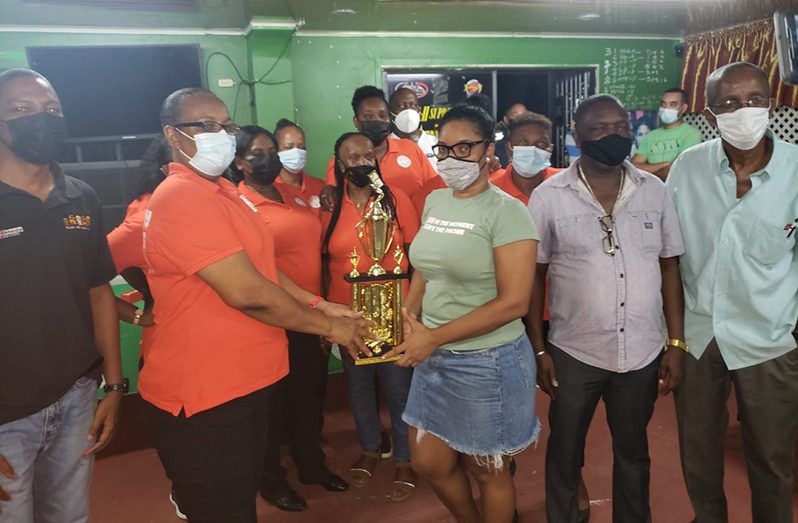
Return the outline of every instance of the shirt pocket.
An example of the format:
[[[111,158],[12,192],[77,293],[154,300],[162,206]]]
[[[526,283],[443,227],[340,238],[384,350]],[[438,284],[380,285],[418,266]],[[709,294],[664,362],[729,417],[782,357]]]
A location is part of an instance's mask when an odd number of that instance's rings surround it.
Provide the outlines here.
[[[592,214],[579,214],[566,216],[556,220],[555,225],[556,246],[553,251],[561,255],[583,257],[600,248],[602,239],[606,234],[602,230],[596,215]]]
[[[634,241],[636,241],[644,253],[653,253],[658,255],[662,250],[662,232],[661,228],[662,218],[662,213],[658,211],[641,211],[630,214],[630,220],[633,233],[630,238]]]
[[[773,266],[795,248],[796,244],[796,240],[794,234],[788,238],[788,232],[783,227],[771,224],[764,220],[758,218],[754,222],[743,249],[744,253],[749,257],[765,266]]]

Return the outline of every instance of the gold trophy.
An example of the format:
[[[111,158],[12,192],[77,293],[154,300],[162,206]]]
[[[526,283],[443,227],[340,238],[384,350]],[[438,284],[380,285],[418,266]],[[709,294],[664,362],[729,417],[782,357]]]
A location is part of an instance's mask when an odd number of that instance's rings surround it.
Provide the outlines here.
[[[384,198],[383,183],[375,170],[369,176],[371,188],[375,196],[362,219],[355,227],[363,252],[374,262],[365,275],[358,273],[357,266],[360,258],[357,245],[349,255],[352,271],[344,277],[352,286],[352,309],[358,312],[362,311],[365,318],[375,323],[370,330],[375,339],[367,339],[363,340],[372,352],[372,358],[362,354],[355,361],[356,365],[379,363],[398,360],[398,356],[384,360],[380,356],[402,343],[403,331],[401,308],[403,303],[403,281],[409,278],[409,274],[402,272],[400,264],[405,254],[401,245],[396,245],[393,251],[393,256],[396,266],[392,272],[387,272],[380,262],[390,252],[396,224],[386,212],[382,204]]]

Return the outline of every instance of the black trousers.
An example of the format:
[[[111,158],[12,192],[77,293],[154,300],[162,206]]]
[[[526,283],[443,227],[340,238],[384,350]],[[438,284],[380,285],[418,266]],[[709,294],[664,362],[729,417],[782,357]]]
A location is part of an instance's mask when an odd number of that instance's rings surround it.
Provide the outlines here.
[[[795,521],[792,508],[796,438],[798,434],[798,349],[757,365],[735,370],[728,369],[714,338],[698,360],[691,354],[686,356],[682,380],[675,394],[682,466],[688,492],[698,523],[725,523],[729,519],[723,485],[724,477],[724,446],[729,417],[727,405],[733,383],[735,392],[752,501],[750,522],[759,523],[791,523]]]
[[[290,373],[278,384],[270,400],[269,417],[269,433],[261,481],[261,491],[277,494],[287,488],[286,473],[280,462],[280,446],[284,443],[289,445],[301,481],[308,483],[320,482],[330,473],[325,464],[325,455],[321,447],[321,435],[323,424],[323,411],[326,395],[328,357],[320,350],[320,337],[307,334],[287,331],[289,343]]]
[[[613,521],[617,523],[648,523],[651,519],[649,500],[650,460],[648,450],[647,427],[652,415],[657,393],[659,357],[642,369],[623,373],[611,372],[582,363],[549,343],[548,349],[553,359],[559,385],[551,402],[549,412],[550,434],[547,445],[546,464],[546,504],[547,518],[550,523],[576,523],[578,515],[578,486],[583,460],[586,435],[599,400],[603,398],[606,408],[607,421],[611,431],[614,461],[613,466]]]
[[[256,523],[256,498],[260,469],[265,450],[268,430],[268,409],[271,386],[186,418],[185,413],[175,416],[148,403],[144,403],[154,434],[159,457],[190,522],[195,523]]]

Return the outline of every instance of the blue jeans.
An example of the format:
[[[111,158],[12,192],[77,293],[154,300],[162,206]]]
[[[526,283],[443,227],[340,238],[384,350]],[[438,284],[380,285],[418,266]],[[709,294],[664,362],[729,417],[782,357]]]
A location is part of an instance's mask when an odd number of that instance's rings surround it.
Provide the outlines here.
[[[11,497],[11,501],[0,501],[0,523],[32,523],[35,519],[37,523],[73,523],[88,521],[90,481],[93,467],[93,458],[85,459],[82,455],[93,443],[87,439],[97,404],[97,383],[95,379],[85,377],[78,380],[64,396],[54,403],[27,417],[0,425],[0,451],[16,472],[17,479],[11,480],[0,474],[0,485]]]
[[[412,377],[412,369],[399,367],[390,362],[357,366],[349,356],[343,356],[343,364],[349,383],[349,395],[359,440],[362,448],[367,451],[378,451],[381,443],[381,429],[377,409],[376,384],[377,380],[387,400],[390,413],[393,438],[394,459],[398,462],[410,462],[408,435],[408,425],[402,420]]]

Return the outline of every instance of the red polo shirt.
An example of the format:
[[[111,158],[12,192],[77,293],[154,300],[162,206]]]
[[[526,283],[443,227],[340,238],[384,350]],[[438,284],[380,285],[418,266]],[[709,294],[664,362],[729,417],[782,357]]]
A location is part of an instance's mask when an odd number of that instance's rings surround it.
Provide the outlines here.
[[[326,185],[324,181],[318,178],[309,175],[303,171],[301,174],[302,183],[299,191],[302,197],[311,209],[312,209],[318,214],[320,211],[320,195],[322,190]],[[279,175],[275,181],[275,185],[290,186]],[[296,187],[291,186],[295,189]]]
[[[528,205],[529,199],[515,184],[512,177],[513,171],[512,164],[509,164],[506,169],[501,169],[496,171],[490,175],[490,179],[491,183],[513,197],[521,201],[524,205]],[[563,169],[548,167],[542,172],[543,180],[546,180]]]
[[[256,269],[267,279],[278,284],[273,235],[255,206],[227,180],[209,181],[180,164],[170,163],[168,176],[153,193],[144,221],[144,252],[147,263],[147,276],[154,299],[154,315],[157,326],[139,383],[141,397],[161,409],[176,415],[183,409],[188,417],[271,385],[288,373],[287,340],[283,329],[262,323],[227,305],[217,293],[197,275],[198,271],[236,253],[245,252]]]
[[[387,138],[388,149],[380,164],[380,169],[383,180],[390,188],[402,190],[410,199],[429,179],[439,178],[426,156],[416,144],[410,140]],[[326,174],[326,182],[330,185],[335,185],[334,166],[334,157],[328,163]]]
[[[259,214],[271,230],[274,237],[277,268],[303,289],[317,295],[321,293],[321,224],[317,210],[311,209],[305,201],[301,193],[292,186],[285,184],[274,184],[283,199],[283,204],[266,198],[242,182],[238,186],[239,192],[247,197],[259,210]]]

